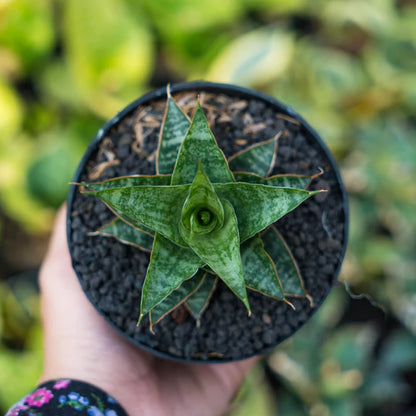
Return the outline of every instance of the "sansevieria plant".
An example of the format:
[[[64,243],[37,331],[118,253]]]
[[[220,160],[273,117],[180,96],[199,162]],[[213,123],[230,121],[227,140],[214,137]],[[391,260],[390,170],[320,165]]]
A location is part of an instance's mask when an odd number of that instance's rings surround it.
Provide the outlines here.
[[[282,132],[276,132],[275,137],[253,145],[227,159],[215,140],[199,102],[191,122],[168,93],[164,120],[161,127],[156,162],[156,176],[137,175],[114,178],[106,181],[80,184],[82,192],[100,198],[116,215],[115,219],[92,234],[112,237],[151,253],[150,261],[142,289],[139,322],[148,313],[151,327],[176,308],[184,303],[199,325],[201,317],[216,287],[217,281],[221,279],[250,312],[247,289],[290,304],[286,297],[303,296],[312,301],[305,289],[294,257],[274,223],[318,192],[305,189],[318,174],[310,176],[291,174],[269,176],[275,163],[278,140]]]

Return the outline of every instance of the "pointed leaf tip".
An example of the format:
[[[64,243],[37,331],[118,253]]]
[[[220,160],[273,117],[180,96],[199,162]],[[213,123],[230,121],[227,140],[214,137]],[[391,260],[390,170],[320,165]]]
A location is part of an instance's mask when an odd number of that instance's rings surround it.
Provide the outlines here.
[[[187,116],[182,111],[170,95],[170,89],[168,86],[168,95],[165,113],[159,136],[159,142],[156,157],[156,169],[157,173],[171,174],[173,172],[180,147],[185,137],[191,123]]]
[[[293,304],[285,298],[285,299],[282,300],[295,311],[296,311],[296,307],[293,305],[295,304]]]
[[[200,106],[197,106],[194,116],[179,151],[172,177],[172,185],[192,183],[198,168],[198,160],[201,160],[205,173],[213,183],[217,183],[234,182],[234,178],[229,168],[225,157],[222,151],[218,146],[214,137],[210,129],[205,115]]]
[[[307,293],[306,297],[309,302],[311,308],[314,308],[315,305],[314,304],[313,298],[308,294]]]
[[[238,219],[239,234],[241,242],[243,242],[261,231],[271,224],[275,222],[288,213],[317,192],[291,188],[279,188],[270,186],[247,183],[228,183],[226,184],[213,184],[214,188],[219,198],[228,200],[233,206]]]

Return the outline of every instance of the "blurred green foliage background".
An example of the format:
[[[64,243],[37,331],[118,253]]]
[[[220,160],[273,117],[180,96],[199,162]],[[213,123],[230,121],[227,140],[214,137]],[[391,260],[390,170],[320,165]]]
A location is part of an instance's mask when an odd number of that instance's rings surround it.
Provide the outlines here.
[[[41,334],[35,276],[45,249],[55,210],[65,199],[70,181],[79,160],[98,128],[110,117],[142,93],[171,82],[200,79],[238,84],[261,90],[294,107],[318,130],[339,162],[350,197],[351,217],[349,249],[340,279],[346,281],[355,293],[368,293],[372,300],[351,301],[341,286],[334,290],[324,307],[302,331],[268,356],[249,377],[229,415],[235,416],[302,415],[415,415],[416,411],[416,188],[416,4],[415,0],[199,0],[0,0],[0,413],[34,386],[41,370]],[[384,313],[371,304],[383,305]]]

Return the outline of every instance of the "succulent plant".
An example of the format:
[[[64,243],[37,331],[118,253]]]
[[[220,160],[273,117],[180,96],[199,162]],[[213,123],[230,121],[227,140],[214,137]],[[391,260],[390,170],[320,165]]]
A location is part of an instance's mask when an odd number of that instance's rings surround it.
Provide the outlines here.
[[[149,313],[150,328],[178,306],[184,303],[198,324],[220,278],[251,313],[246,289],[289,303],[287,296],[303,296],[312,301],[305,289],[295,259],[280,233],[273,224],[318,191],[305,190],[316,175],[269,175],[275,162],[279,132],[272,138],[253,145],[227,159],[215,140],[199,102],[191,122],[168,92],[165,116],[161,129],[156,160],[156,176],[137,175],[115,178],[101,182],[80,184],[82,192],[99,198],[116,214],[116,218],[92,234],[111,237],[152,253],[142,289],[139,322]]]

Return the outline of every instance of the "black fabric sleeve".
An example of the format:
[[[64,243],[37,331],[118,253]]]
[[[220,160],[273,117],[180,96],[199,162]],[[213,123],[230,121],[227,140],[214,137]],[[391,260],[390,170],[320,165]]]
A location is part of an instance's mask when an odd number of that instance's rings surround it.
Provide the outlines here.
[[[71,416],[75,415],[80,416],[128,416],[126,412],[116,400],[97,387],[82,381],[67,379],[60,379],[46,382],[37,387],[33,392],[29,394],[9,409],[5,416]]]

